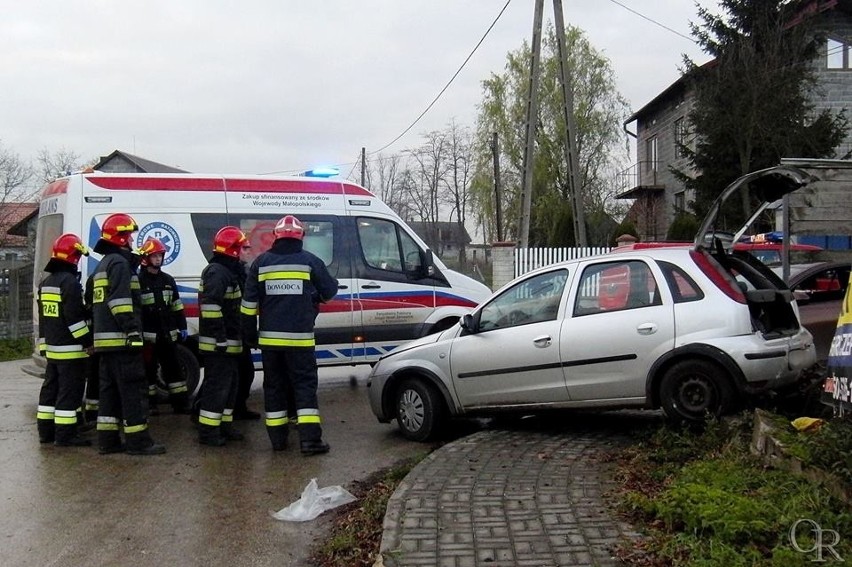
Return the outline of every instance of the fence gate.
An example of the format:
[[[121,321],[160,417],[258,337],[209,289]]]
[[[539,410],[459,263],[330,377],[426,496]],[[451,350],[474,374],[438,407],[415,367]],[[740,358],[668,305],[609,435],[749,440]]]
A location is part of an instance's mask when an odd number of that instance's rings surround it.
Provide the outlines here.
[[[32,336],[33,330],[32,319],[33,297],[33,264],[19,261],[1,261],[0,266],[0,339],[15,339]]]

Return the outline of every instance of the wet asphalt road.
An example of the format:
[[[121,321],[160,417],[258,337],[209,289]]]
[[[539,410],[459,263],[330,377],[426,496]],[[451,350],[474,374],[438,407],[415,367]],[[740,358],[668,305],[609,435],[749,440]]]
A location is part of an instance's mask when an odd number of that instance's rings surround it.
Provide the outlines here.
[[[187,416],[164,413],[149,420],[153,438],[167,445],[168,453],[158,456],[98,455],[95,448],[61,448],[37,443],[35,416],[40,380],[20,371],[29,361],[0,362],[0,566],[134,565],[138,567],[169,565],[273,565],[280,567],[309,565],[310,545],[330,527],[325,517],[302,524],[276,521],[269,515],[295,501],[311,478],[317,478],[319,487],[348,484],[405,457],[424,454],[430,447],[402,439],[394,425],[378,424],[369,408],[365,384],[367,366],[320,370],[320,398],[326,440],[332,445],[329,455],[302,458],[292,435],[290,451],[273,453],[261,422],[235,422],[247,438],[223,448],[201,447]],[[261,402],[259,374],[248,405],[260,410]],[[350,386],[349,375],[357,376],[357,386]]]

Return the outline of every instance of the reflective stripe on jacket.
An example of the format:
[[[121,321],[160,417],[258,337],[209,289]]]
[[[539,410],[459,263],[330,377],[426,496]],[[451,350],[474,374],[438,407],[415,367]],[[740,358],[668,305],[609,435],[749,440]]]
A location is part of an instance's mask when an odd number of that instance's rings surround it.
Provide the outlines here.
[[[83,292],[75,272],[65,271],[56,271],[46,276],[39,286],[37,298],[39,318],[39,350],[49,361],[60,362],[86,358],[85,348],[92,344],[92,334],[86,320],[87,314],[83,301]]]
[[[141,298],[139,281],[127,257],[121,253],[115,252],[104,256],[94,274],[92,281],[92,314],[94,330],[94,347],[97,352],[120,350],[127,349],[127,334],[136,332],[141,336],[142,329],[141,320]]]
[[[311,347],[315,345],[314,326],[320,303],[330,300],[337,292],[338,281],[331,276],[322,260],[309,252],[302,250],[301,242],[294,239],[278,239],[270,250],[259,255],[250,268],[246,281],[246,288],[241,307],[245,325],[249,329],[258,328],[258,344],[261,349],[278,349],[290,347]]]
[[[237,274],[228,267],[224,265],[215,257],[203,270],[199,287],[199,352],[213,352],[217,346],[224,347],[227,354],[240,354],[243,346],[240,328],[240,304],[242,295]]]

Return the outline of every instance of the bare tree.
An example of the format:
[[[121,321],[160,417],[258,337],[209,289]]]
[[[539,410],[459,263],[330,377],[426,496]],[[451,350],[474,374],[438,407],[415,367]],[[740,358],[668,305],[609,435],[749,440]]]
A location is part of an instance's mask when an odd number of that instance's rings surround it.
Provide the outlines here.
[[[473,137],[469,128],[460,126],[453,120],[444,133],[448,147],[447,154],[449,169],[448,174],[441,180],[445,188],[444,199],[450,207],[449,218],[450,222],[455,218],[459,240],[458,260],[460,267],[464,265],[466,257],[466,244],[464,238],[471,188],[471,180],[473,172]]]
[[[402,180],[403,174],[402,167],[402,159],[400,155],[384,156],[380,154],[372,160],[366,170],[366,176],[365,185],[395,212],[405,219],[408,212],[407,200]]]
[[[440,220],[441,210],[440,206],[441,202],[440,194],[446,176],[450,170],[450,161],[448,157],[449,145],[446,132],[434,131],[424,135],[425,141],[421,146],[406,151],[411,161],[410,173],[411,183],[407,185],[409,199],[413,207],[413,211],[419,221],[426,223],[425,241],[434,247],[440,256],[443,252],[438,237],[437,224]]]
[[[51,151],[46,148],[42,148],[38,153],[36,158],[37,166],[36,174],[42,184],[48,183],[73,171],[81,170],[84,165],[81,161],[80,155],[63,147],[57,150]]]
[[[20,158],[20,156],[0,143],[0,192],[0,225],[8,227],[12,218],[16,213],[16,206],[9,206],[14,203],[26,202],[34,198],[36,191],[28,185],[32,175],[32,167]],[[0,246],[5,245],[8,236],[4,230],[0,236]]]

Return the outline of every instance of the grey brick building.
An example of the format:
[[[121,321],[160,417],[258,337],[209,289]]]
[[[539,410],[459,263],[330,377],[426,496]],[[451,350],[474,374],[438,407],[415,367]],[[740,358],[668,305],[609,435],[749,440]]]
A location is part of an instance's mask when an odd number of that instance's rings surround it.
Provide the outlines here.
[[[686,159],[678,151],[676,141],[689,142],[688,118],[694,99],[686,80],[680,78],[627,119],[624,126],[628,132],[635,132],[637,161],[620,174],[621,191],[617,198],[635,200],[629,214],[636,224],[641,240],[664,240],[669,225],[677,212],[687,209],[688,204],[693,198],[671,172],[671,167],[688,172]],[[817,84],[813,100],[817,112],[827,108],[836,111],[852,107],[852,0],[815,0],[804,4],[808,13],[817,19],[817,26],[826,33],[827,40],[820,55],[815,61]],[[845,157],[852,149],[852,136],[848,136],[838,149],[835,157]]]

